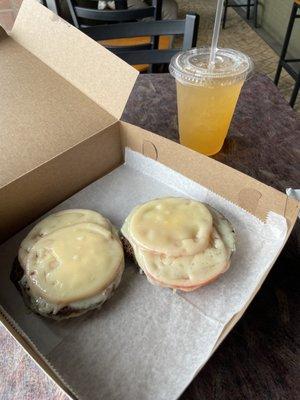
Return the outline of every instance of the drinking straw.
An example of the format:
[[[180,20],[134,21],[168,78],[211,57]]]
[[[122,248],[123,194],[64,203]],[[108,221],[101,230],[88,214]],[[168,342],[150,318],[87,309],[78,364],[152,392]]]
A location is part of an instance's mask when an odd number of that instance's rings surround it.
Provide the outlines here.
[[[217,0],[217,5],[215,17],[214,27],[212,40],[211,47],[209,62],[209,68],[213,68],[215,63],[215,59],[220,30],[221,22],[223,7],[223,0]]]

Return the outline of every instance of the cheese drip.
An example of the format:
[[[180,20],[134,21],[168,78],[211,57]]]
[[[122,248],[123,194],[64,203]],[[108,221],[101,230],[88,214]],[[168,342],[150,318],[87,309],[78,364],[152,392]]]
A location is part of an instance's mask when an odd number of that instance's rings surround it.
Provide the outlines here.
[[[108,230],[96,224],[90,223],[81,223],[56,230],[36,242],[32,247],[28,255],[26,266],[26,272],[31,293],[36,297],[41,297],[54,304],[66,304],[84,299],[97,294],[107,287],[113,280],[120,267],[123,257],[122,247],[118,239]]]

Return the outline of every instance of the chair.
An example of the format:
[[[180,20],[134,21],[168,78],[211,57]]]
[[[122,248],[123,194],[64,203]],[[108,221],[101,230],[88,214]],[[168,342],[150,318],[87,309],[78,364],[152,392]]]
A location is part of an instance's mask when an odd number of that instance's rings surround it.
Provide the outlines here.
[[[115,6],[115,10],[108,9],[100,10],[97,9],[98,0],[89,0],[89,3],[95,3],[95,8],[78,6],[77,0],[67,0],[72,19],[75,26],[79,29],[85,28],[87,26],[98,24],[111,23],[135,21],[147,18],[152,18],[156,20],[160,20],[161,16],[162,0],[153,0],[152,5],[141,8],[127,8],[127,0],[114,0]]]
[[[161,35],[183,35],[183,44],[182,49],[187,50],[196,46],[199,21],[199,15],[193,13],[189,13],[184,20],[171,20],[149,21],[129,22],[110,25],[101,25],[82,28],[81,30],[95,40],[104,40],[120,38],[127,38],[145,36],[153,36],[157,37]],[[160,49],[147,45],[136,46],[109,47],[109,49],[131,65],[143,63],[152,65],[159,64],[168,64],[172,56],[176,54],[181,49]]]
[[[295,85],[291,96],[290,103],[291,107],[294,107],[297,97],[299,91],[300,83],[300,59],[286,58],[288,47],[292,32],[294,26],[295,20],[300,18],[300,14],[298,14],[298,10],[300,10],[300,0],[295,0],[292,9],[288,26],[283,45],[275,77],[274,82],[277,86],[279,81],[282,69],[283,67],[295,81]]]
[[[253,0],[253,2],[250,1],[252,0],[247,0],[247,3],[240,4],[234,3],[229,3],[229,0],[224,0],[224,10],[222,28],[225,29],[225,28],[227,16],[227,8],[230,7],[235,7],[233,8],[240,7],[246,7],[246,17],[248,21],[250,18],[251,7],[253,6],[254,8],[253,12],[254,16],[254,25],[256,29],[257,27],[257,18],[258,4],[258,0]]]
[[[84,7],[80,7],[76,4],[76,0],[67,0],[74,25],[83,32],[106,47],[125,60],[136,67],[139,71],[145,72],[151,64],[151,71],[153,72],[158,69],[153,64],[161,64],[160,59],[170,61],[171,56],[178,50],[171,51],[171,40],[170,35],[184,34],[185,38],[185,48],[195,47],[196,43],[199,20],[199,16],[190,14],[185,21],[161,21],[162,0],[154,0],[151,6],[147,6],[137,9],[127,8],[127,0],[115,0],[115,10],[98,10]],[[145,60],[151,59],[151,63]],[[162,22],[156,25],[155,22]],[[147,21],[142,20],[147,17]],[[151,49],[153,53],[148,53]],[[136,60],[139,62],[132,62]]]
[[[127,0],[114,0],[115,6],[115,10],[108,9],[98,10],[96,8],[84,7],[80,7],[75,0],[67,0],[67,2],[73,23],[77,28],[89,35],[88,31],[85,29],[91,26],[107,24],[111,24],[138,21],[146,18],[148,19],[161,20],[162,0],[153,0],[151,6],[145,5],[145,7],[136,9],[132,8],[128,9]],[[171,38],[166,36],[159,38],[157,35],[152,37],[132,37],[125,39],[115,39],[111,41],[105,40],[107,41],[102,42],[101,38],[95,39],[108,48],[113,47],[129,47],[142,49],[151,48],[161,48],[166,49],[171,46]],[[148,69],[149,65],[143,64],[134,66],[140,71],[144,72]],[[95,3],[95,7],[97,6],[98,0],[90,0]]]

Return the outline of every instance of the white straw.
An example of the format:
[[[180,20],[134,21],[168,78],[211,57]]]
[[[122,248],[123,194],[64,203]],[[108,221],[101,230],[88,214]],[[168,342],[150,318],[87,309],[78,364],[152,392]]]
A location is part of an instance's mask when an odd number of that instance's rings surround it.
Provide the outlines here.
[[[217,0],[217,7],[215,17],[214,27],[212,41],[211,45],[211,49],[209,63],[209,68],[213,68],[214,66],[217,47],[219,36],[223,7],[223,0]]]

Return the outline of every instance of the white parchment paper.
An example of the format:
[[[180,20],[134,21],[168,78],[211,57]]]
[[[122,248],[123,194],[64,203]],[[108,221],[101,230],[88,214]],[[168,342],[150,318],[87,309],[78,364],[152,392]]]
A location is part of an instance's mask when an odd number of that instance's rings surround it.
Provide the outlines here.
[[[232,266],[220,279],[208,286],[191,293],[180,293],[150,285],[144,276],[138,273],[136,267],[128,263],[119,290],[99,311],[95,311],[78,318],[59,322],[45,319],[26,310],[22,299],[8,277],[20,243],[31,227],[27,227],[0,247],[0,303],[2,307],[45,357],[76,395],[83,400],[101,399],[120,400],[172,400],[178,397],[211,355],[215,344],[226,324],[238,312],[243,309],[269,269],[284,243],[287,227],[285,219],[277,214],[269,213],[266,223],[189,179],[146,157],[126,149],[126,163],[76,194],[50,212],[71,208],[87,208],[97,210],[107,216],[117,227],[121,227],[123,221],[133,207],[138,204],[154,198],[166,196],[181,196],[190,197],[209,203],[225,215],[233,224],[237,233],[237,250],[232,259]]]

